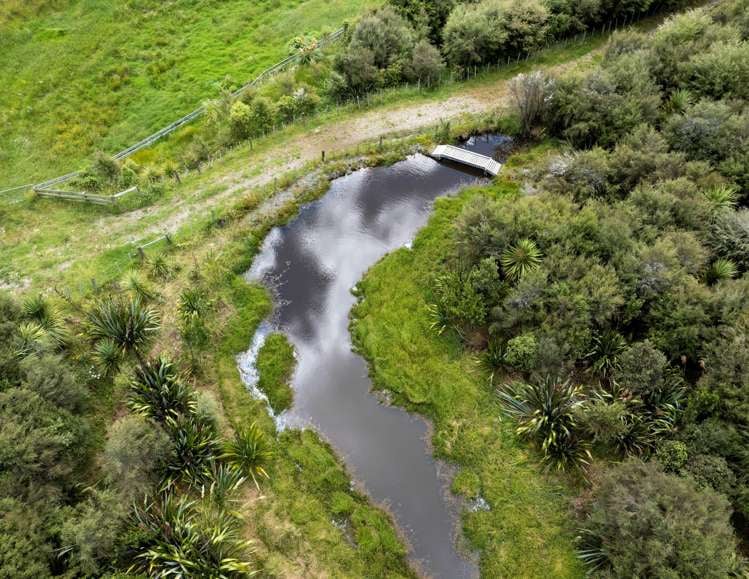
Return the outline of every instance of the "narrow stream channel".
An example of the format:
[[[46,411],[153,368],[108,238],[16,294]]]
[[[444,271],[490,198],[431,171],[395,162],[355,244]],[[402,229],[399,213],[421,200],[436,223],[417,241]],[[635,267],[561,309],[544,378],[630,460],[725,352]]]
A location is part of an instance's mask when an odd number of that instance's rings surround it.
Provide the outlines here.
[[[323,198],[302,208],[297,218],[287,225],[271,230],[247,277],[265,284],[273,291],[275,308],[271,318],[259,328],[248,351],[239,357],[240,370],[248,388],[256,390],[255,356],[268,332],[281,331],[287,335],[297,351],[297,368],[293,379],[294,407],[277,418],[280,427],[315,427],[341,455],[353,476],[376,502],[388,506],[411,548],[411,560],[426,576],[448,579],[477,577],[476,565],[457,551],[455,539],[460,530],[456,503],[449,498],[449,480],[439,472],[446,469],[431,456],[428,443],[429,429],[426,421],[401,409],[381,404],[372,392],[366,361],[351,351],[349,312],[356,300],[350,292],[367,270],[384,255],[409,243],[428,218],[434,200],[480,179],[478,174],[440,163],[418,154],[390,167],[363,169],[334,181]],[[465,148],[490,155],[507,139],[482,137],[466,142]]]

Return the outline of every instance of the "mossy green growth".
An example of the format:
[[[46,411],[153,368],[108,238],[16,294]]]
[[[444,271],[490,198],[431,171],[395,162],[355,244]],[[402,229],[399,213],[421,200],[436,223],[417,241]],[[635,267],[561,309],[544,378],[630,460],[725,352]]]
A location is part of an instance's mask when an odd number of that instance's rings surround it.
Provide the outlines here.
[[[293,399],[293,393],[290,382],[295,363],[294,349],[284,334],[274,333],[268,336],[259,352],[256,364],[259,376],[258,383],[258,388],[266,394],[270,405],[275,414],[279,414],[291,406]]]
[[[433,442],[436,455],[461,467],[452,488],[470,500],[480,499],[481,508],[467,509],[463,516],[463,531],[471,547],[479,550],[482,577],[582,577],[584,572],[575,552],[572,521],[567,512],[570,490],[559,478],[543,472],[538,458],[526,444],[517,439],[509,422],[501,420],[496,394],[485,372],[454,334],[438,335],[429,325],[430,282],[449,252],[454,222],[467,201],[476,196],[511,197],[518,194],[517,185],[501,179],[488,187],[467,189],[457,196],[438,200],[433,217],[415,239],[412,249],[401,249],[389,255],[371,269],[359,285],[361,297],[353,312],[352,332],[356,348],[371,362],[371,373],[376,387],[391,390],[397,402],[432,419],[434,426]]]

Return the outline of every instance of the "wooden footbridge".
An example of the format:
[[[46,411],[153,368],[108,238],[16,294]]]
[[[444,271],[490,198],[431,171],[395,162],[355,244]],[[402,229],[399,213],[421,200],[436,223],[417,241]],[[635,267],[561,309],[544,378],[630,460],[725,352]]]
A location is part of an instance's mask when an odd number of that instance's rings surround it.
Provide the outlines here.
[[[485,174],[496,176],[500,171],[502,165],[498,162],[490,157],[451,145],[438,145],[430,155],[437,160],[447,160],[459,163],[484,171]]]

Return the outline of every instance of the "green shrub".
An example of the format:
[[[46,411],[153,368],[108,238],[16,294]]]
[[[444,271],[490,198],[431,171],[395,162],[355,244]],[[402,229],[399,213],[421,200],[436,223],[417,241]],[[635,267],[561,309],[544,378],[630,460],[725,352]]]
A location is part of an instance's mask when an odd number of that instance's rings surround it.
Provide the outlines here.
[[[504,362],[511,367],[528,373],[536,367],[538,354],[538,342],[535,335],[531,333],[527,333],[515,337],[509,340],[506,346],[504,358]]]
[[[578,417],[580,428],[593,443],[602,445],[606,450],[619,448],[620,441],[628,435],[630,428],[627,406],[623,401],[610,396],[594,395],[591,400],[581,407]]]
[[[233,140],[240,141],[248,138],[253,135],[253,123],[252,108],[243,102],[238,100],[231,105],[229,116],[230,132]]]
[[[421,40],[414,47],[411,59],[406,68],[408,78],[413,82],[418,82],[423,85],[428,87],[437,84],[441,75],[445,68],[445,64],[438,49],[425,40]]]
[[[736,568],[736,541],[729,523],[730,509],[726,500],[710,490],[699,490],[691,480],[664,473],[655,463],[643,463],[637,460],[630,460],[605,472],[594,492],[593,499],[581,536],[581,557],[594,569],[607,576],[620,577],[646,576],[651,577],[726,577]]]
[[[703,488],[711,488],[715,491],[730,497],[735,493],[737,479],[735,474],[729,466],[727,462],[723,457],[706,454],[699,454],[689,458],[684,466],[684,470],[691,476],[692,476],[699,486]]]
[[[52,565],[54,561],[54,546],[52,534],[56,530],[44,519],[44,515],[40,510],[11,497],[2,497],[0,501],[0,535],[3,539],[3,547],[0,551],[0,576],[22,579],[33,579],[52,576]]]
[[[686,444],[677,440],[670,440],[659,444],[656,453],[656,458],[666,472],[678,473],[686,463],[688,459],[688,452]]]
[[[85,576],[100,576],[113,565],[122,536],[125,530],[127,513],[130,503],[123,501],[123,497],[113,492],[94,490],[85,501],[80,502],[63,524],[61,530],[61,541],[65,546],[68,568]]]
[[[252,100],[250,107],[249,132],[248,136],[259,137],[265,135],[273,129],[275,120],[272,106],[269,100],[263,97],[258,97]]]
[[[140,415],[128,415],[113,423],[109,428],[101,462],[101,468],[107,480],[118,489],[122,500],[127,503],[139,501],[156,487],[171,456],[172,444],[168,435],[159,425]]]

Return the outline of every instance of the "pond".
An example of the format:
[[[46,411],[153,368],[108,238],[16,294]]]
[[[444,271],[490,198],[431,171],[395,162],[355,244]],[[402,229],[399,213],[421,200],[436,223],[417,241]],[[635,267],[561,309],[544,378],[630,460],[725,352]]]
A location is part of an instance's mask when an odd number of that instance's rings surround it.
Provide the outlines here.
[[[383,403],[373,392],[366,361],[353,352],[349,330],[349,313],[356,300],[351,291],[368,269],[387,253],[409,244],[419,229],[426,223],[434,200],[482,179],[476,172],[435,161],[417,154],[391,166],[359,170],[334,181],[323,198],[303,207],[293,221],[270,232],[247,277],[267,285],[274,295],[274,313],[258,330],[248,351],[239,357],[239,367],[246,385],[257,394],[254,361],[266,335],[274,330],[285,333],[294,346],[298,364],[293,379],[294,405],[276,419],[280,428],[315,428],[341,455],[352,475],[374,501],[388,508],[409,545],[412,563],[426,576],[454,579],[477,576],[476,563],[457,549],[455,540],[459,532],[459,506],[450,496],[447,469],[430,452],[428,423],[424,419]],[[489,155],[508,142],[504,137],[477,137],[466,142],[463,147]]]

